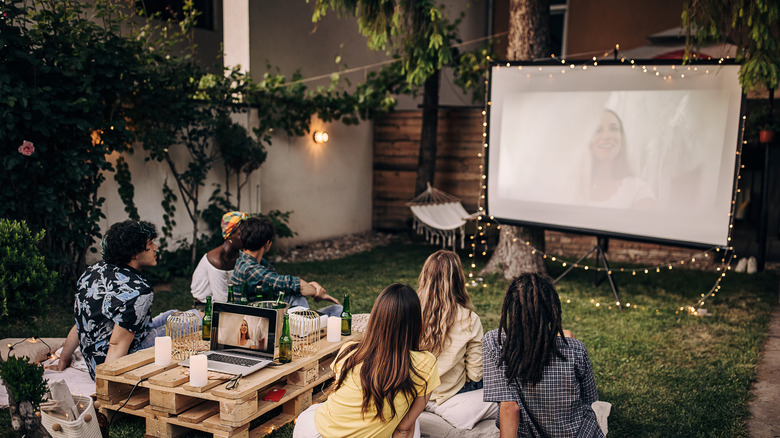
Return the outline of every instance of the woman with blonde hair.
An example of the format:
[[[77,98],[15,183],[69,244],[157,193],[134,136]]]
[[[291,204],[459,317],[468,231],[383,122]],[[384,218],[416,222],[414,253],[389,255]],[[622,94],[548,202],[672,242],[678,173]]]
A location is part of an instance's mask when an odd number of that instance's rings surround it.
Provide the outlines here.
[[[434,392],[431,400],[425,409],[439,415],[456,427],[470,429],[481,419],[496,417],[497,404],[482,402],[482,346],[483,328],[465,286],[466,281],[459,256],[450,250],[439,250],[428,257],[420,273],[417,292],[421,303],[423,324],[420,348],[429,351],[437,358],[441,384]]]
[[[367,327],[362,340],[345,344],[331,365],[335,374],[335,382],[325,403],[312,405],[297,418],[293,438],[318,437],[419,437],[417,421],[432,393],[440,383],[435,357],[427,351],[420,351],[421,319],[420,302],[414,290],[406,285],[394,284],[387,287],[375,301]]]

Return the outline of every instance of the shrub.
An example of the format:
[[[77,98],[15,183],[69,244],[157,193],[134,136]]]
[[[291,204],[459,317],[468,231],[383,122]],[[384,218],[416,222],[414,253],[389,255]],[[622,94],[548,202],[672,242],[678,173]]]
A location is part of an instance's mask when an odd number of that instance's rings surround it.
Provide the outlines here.
[[[29,363],[28,358],[24,356],[20,358],[13,356],[9,356],[6,362],[0,362],[0,377],[8,389],[15,402],[19,403],[23,401],[29,401],[35,409],[40,405],[47,391],[47,385],[43,378],[44,369],[43,366]]]
[[[19,319],[30,316],[37,316],[43,314],[45,306],[53,289],[57,274],[50,271],[46,266],[37,244],[44,236],[44,231],[33,234],[24,221],[20,222],[6,219],[0,219],[0,300],[0,320],[7,318]]]

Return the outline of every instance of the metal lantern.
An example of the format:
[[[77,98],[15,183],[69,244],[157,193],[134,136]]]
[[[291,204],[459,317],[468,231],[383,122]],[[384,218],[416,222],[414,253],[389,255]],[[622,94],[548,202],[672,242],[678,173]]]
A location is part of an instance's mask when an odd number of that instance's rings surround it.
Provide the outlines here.
[[[172,359],[176,361],[184,360],[197,353],[202,336],[199,326],[200,318],[193,313],[187,312],[175,312],[167,317],[166,326],[166,335],[171,337],[172,341]]]
[[[319,350],[318,343],[321,337],[321,317],[317,312],[310,310],[297,310],[290,313],[289,319],[290,323],[290,328],[293,341],[292,351],[295,356],[300,357],[305,357],[314,355]]]

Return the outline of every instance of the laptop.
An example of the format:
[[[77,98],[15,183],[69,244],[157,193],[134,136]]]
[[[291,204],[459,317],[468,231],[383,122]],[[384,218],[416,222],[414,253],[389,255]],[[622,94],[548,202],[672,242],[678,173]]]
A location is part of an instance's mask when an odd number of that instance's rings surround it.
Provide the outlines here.
[[[214,303],[212,310],[212,321],[210,350],[203,353],[208,357],[208,370],[236,375],[240,374],[246,376],[272,363],[274,358],[274,349],[281,333],[280,325],[279,310],[227,303]],[[183,366],[189,366],[189,359],[178,363]]]

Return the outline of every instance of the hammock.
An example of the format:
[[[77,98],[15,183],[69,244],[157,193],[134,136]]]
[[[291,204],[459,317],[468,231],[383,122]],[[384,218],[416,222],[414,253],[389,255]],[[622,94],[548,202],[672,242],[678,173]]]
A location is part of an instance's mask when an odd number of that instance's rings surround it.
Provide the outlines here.
[[[433,244],[441,243],[442,247],[450,246],[454,249],[458,232],[460,232],[460,247],[465,248],[465,227],[466,221],[475,218],[479,213],[470,214],[463,208],[460,199],[432,187],[429,182],[425,191],[405,204],[410,207],[414,216],[413,227],[420,235],[424,234],[427,241]]]

